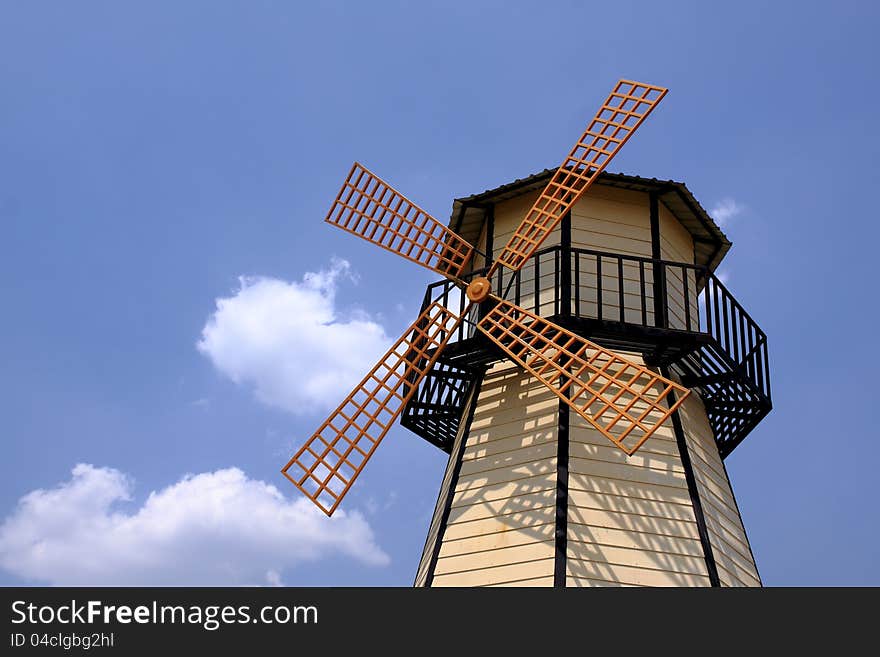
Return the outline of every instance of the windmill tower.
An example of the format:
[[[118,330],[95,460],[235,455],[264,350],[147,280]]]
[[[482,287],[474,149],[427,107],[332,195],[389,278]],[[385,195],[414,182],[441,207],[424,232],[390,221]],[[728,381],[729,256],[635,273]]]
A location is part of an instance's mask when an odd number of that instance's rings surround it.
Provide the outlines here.
[[[561,166],[455,202],[449,226],[442,225],[359,164],[354,165],[326,220],[446,277],[428,287],[419,318],[283,469],[284,475],[329,515],[334,511],[395,419],[450,455],[415,581],[416,586],[570,586],[615,585],[757,586],[761,583],[722,460],[771,409],[766,336],[713,273],[731,244],[682,183],[604,173],[605,166],[662,99],[667,90],[642,83],[620,81]]]

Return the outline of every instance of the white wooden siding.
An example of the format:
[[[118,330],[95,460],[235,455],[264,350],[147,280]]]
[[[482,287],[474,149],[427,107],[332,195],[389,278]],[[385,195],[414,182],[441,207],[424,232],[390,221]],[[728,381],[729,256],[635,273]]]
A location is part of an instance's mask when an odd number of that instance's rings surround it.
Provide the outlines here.
[[[682,421],[714,556],[722,586],[760,586],[761,584],[738,509],[709,425],[702,402],[698,395],[692,393],[680,408]]]
[[[506,360],[490,370],[482,383],[478,404],[464,450],[459,474],[433,580],[433,586],[545,585],[552,584],[555,548],[555,506],[558,399],[538,381]]]
[[[519,305],[543,315],[554,315],[553,304],[555,293],[555,282],[553,258],[545,255],[539,264],[538,305],[536,309],[535,280],[535,263],[531,260],[521,269],[519,278],[520,290]],[[538,197],[538,192],[534,191],[515,198],[500,202],[495,207],[494,213],[495,231],[494,242],[495,258],[499,255]],[[541,248],[560,244],[560,230],[558,225],[548,236]],[[503,275],[505,283],[512,274],[509,270],[504,269],[495,275]],[[508,298],[513,299],[513,290]]]
[[[418,587],[427,586],[427,577],[431,561],[440,532],[443,511],[447,502],[454,469],[454,458],[450,457],[447,463],[437,500],[415,579],[414,586]],[[457,454],[464,436],[465,422],[461,422],[452,450],[452,455]],[[465,406],[464,416],[466,419],[470,406],[475,402],[473,390]]]
[[[533,378],[505,360],[492,368],[483,382],[469,436],[457,436],[466,443],[433,580],[434,586],[549,586],[553,585],[558,400]],[[709,586],[709,579],[681,460],[669,420],[634,455],[627,457],[574,412],[570,415],[567,586]],[[720,580],[723,586],[760,586],[759,580],[736,505],[698,396],[693,394],[682,407],[682,420]],[[446,496],[441,491],[416,583],[424,583]],[[451,471],[448,467],[443,484],[444,491],[450,487]],[[638,355],[624,354],[639,362]]]
[[[573,412],[570,417],[568,540],[568,562],[567,583],[574,586],[608,584],[664,586],[708,586],[709,580],[683,467],[671,427],[667,421],[633,456],[627,456],[578,415]],[[624,355],[640,363],[635,354]]]
[[[572,247],[639,257],[651,257],[651,237],[648,194],[641,192],[597,185],[572,208]],[[546,316],[558,313],[559,309],[554,304],[558,282],[557,265],[553,254],[547,254],[538,260],[539,278],[536,286],[536,263],[531,260],[521,270],[519,278],[519,305]],[[654,325],[653,280],[653,264],[645,263],[641,275],[638,261],[623,261],[623,321]],[[668,287],[667,301],[670,327],[682,329],[698,327],[699,312],[695,272],[667,269]],[[573,294],[572,309],[583,316],[598,317],[597,257],[583,254],[578,259],[579,272],[572,271],[572,281],[577,290]],[[662,259],[693,264],[693,242],[689,233],[660,202],[659,210]],[[528,212],[539,193],[535,191],[498,203],[495,208],[494,251],[498,255]],[[602,318],[621,320],[619,288],[621,279],[616,260],[602,258]],[[557,225],[541,248],[560,244],[560,231]],[[685,312],[684,279],[687,278],[689,315]],[[478,242],[478,248],[485,249],[485,225]],[[500,275],[509,280],[510,272],[504,269]],[[481,266],[482,260],[478,258],[474,266]]]
[[[572,208],[572,247],[616,253],[627,256],[651,257],[650,209],[648,195],[642,192],[616,189],[597,185]],[[654,272],[652,263],[643,264],[645,288],[642,292],[642,275],[637,261],[623,261],[623,321],[654,325],[653,280]],[[672,328],[686,328],[688,316],[684,309],[684,278],[688,279],[688,300],[691,328],[698,326],[698,310],[695,275],[690,270],[684,275],[675,269],[667,269],[669,321]],[[693,264],[693,243],[690,234],[661,203],[659,208],[661,247],[661,259]],[[578,261],[579,274],[572,277],[578,286],[575,307],[581,315],[598,317],[597,261],[595,256],[582,255]],[[620,320],[620,272],[616,260],[602,258],[602,315],[604,319]]]

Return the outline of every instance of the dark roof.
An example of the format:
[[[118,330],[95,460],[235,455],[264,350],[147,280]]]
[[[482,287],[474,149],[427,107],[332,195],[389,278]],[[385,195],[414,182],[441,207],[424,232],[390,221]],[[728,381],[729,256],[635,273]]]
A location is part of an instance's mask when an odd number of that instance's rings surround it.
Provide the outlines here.
[[[731,247],[731,242],[683,183],[670,180],[661,180],[617,173],[602,172],[594,184],[646,192],[654,191],[658,193],[659,199],[694,238],[696,264],[705,265],[714,270]],[[449,226],[471,243],[476,243],[479,238],[484,216],[482,210],[485,206],[512,198],[542,188],[555,172],[556,168],[548,169],[483,192],[454,200]]]

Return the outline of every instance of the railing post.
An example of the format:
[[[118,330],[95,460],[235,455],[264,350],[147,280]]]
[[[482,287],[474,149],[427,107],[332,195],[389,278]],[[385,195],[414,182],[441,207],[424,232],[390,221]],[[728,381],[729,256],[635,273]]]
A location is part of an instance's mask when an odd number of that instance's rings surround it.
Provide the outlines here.
[[[661,261],[659,215],[659,204],[657,192],[651,191],[649,195],[649,206],[652,252],[654,322],[656,327],[666,327],[666,309],[665,296],[666,292],[664,267]]]
[[[490,204],[484,208],[484,220],[486,228],[486,236],[485,249],[486,257],[485,267],[488,272],[492,266],[494,258],[493,249],[494,251],[494,235],[495,229],[494,204]],[[478,315],[478,321],[483,319],[488,311],[488,303],[484,302],[479,306]],[[501,280],[502,274],[499,270],[499,295],[501,292]]]
[[[711,288],[712,281],[708,275],[708,269],[700,275],[704,281],[703,294],[704,303],[703,304],[705,316],[706,328],[706,333],[713,336],[713,329],[710,288]],[[698,322],[698,330],[699,328],[699,320]]]
[[[533,282],[534,304],[534,312],[536,315],[540,315],[541,292],[540,269],[540,263],[541,251],[534,256],[534,278]],[[520,270],[516,274],[518,277],[522,270]]]
[[[572,264],[571,261],[572,254],[571,245],[571,217],[570,210],[563,215],[561,222],[560,231],[561,254],[560,252],[560,289],[556,291],[561,297],[559,313],[564,316],[571,315],[572,288],[571,269]]]
[[[689,283],[688,270],[684,265],[681,268],[683,282],[684,298],[685,326],[686,331],[691,331],[690,324],[691,324],[690,309]]]
[[[494,204],[489,204],[484,210],[484,215],[486,226],[486,236],[485,251],[487,259],[485,266],[486,266],[487,270],[492,266],[494,258],[493,249],[494,251],[494,239],[495,225]]]

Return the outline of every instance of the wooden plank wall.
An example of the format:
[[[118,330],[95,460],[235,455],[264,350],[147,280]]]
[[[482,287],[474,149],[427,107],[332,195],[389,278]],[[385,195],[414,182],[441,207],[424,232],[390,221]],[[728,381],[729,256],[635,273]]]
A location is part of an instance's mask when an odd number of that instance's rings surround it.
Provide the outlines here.
[[[706,586],[710,583],[683,469],[670,421],[662,427],[632,456],[628,457],[579,416],[572,412],[570,434],[567,586]],[[636,354],[623,354],[637,362],[642,362]]]
[[[650,258],[652,254],[649,197],[646,193],[597,185],[572,208],[572,247]],[[660,202],[659,211],[662,259],[692,264],[694,260],[692,237]],[[695,275],[689,271],[683,276],[679,270],[667,270],[669,315],[670,327],[685,328],[683,280],[687,277],[689,286],[689,302],[693,328],[697,326],[698,312]],[[580,281],[577,304],[580,314],[592,317],[598,316],[596,257],[583,255],[579,259]],[[633,261],[623,261],[624,321],[638,323],[643,321],[639,265]],[[619,289],[620,279],[616,260],[602,258],[602,292],[603,318],[617,320],[620,316]],[[647,262],[644,266],[645,290],[645,318],[648,325],[654,325],[653,280],[653,266]]]
[[[644,193],[622,190],[596,185],[572,209],[572,247],[643,257],[651,257],[651,240],[648,195]],[[578,297],[572,304],[572,309],[582,316],[598,317],[597,261],[595,257],[583,255],[579,257],[579,273],[572,275],[573,284],[578,285]],[[619,319],[619,279],[616,260],[602,259],[602,310],[604,319]],[[624,263],[623,280],[625,321],[642,323],[639,269],[637,263]],[[654,324],[653,308],[652,269],[649,264],[645,271],[647,323]]]
[[[691,321],[691,331],[698,325],[699,310],[695,270],[687,270],[683,273],[679,269],[667,268],[667,303],[669,307],[669,321],[672,328],[686,329],[684,281],[687,280],[689,309]],[[661,258],[665,260],[694,264],[694,249],[692,236],[662,203],[659,203],[660,236]]]
[[[433,582],[434,586],[552,586],[553,580],[556,443],[558,415],[556,398],[532,377],[525,375],[509,362],[499,363],[486,375],[469,435],[456,438],[467,442]],[[634,455],[629,458],[574,413],[570,429],[567,586],[706,586],[710,585],[683,469],[669,421]],[[723,586],[761,586],[734,498],[698,396],[692,395],[682,407],[682,421],[720,579]],[[415,585],[424,585],[451,479],[451,462],[446,472]],[[625,354],[638,362],[636,354]]]
[[[572,208],[572,247],[643,257],[652,257],[648,193],[597,185]],[[645,315],[642,314],[642,296],[639,267],[636,262],[626,261],[623,267],[624,321],[654,325],[653,283],[653,266],[649,263],[644,264],[645,294]],[[537,305],[534,292],[535,264],[530,261],[522,270],[520,277],[521,292],[520,305],[546,316],[554,315],[559,310],[554,307],[555,265],[552,255],[545,255],[539,263],[540,279]],[[669,311],[669,321],[672,328],[686,329],[684,286],[687,279],[691,329],[698,327],[699,311],[695,272],[668,268],[667,302]],[[691,264],[695,261],[692,237],[661,202],[659,208],[662,259]],[[537,197],[536,191],[495,204],[495,252],[500,252]],[[585,317],[598,317],[596,256],[581,255],[579,259],[579,277],[572,272],[573,284],[578,286],[576,298],[572,303],[572,310]],[[620,318],[619,288],[620,280],[616,260],[603,258],[602,294],[603,318],[616,320]],[[560,244],[560,232],[558,226],[541,247]],[[485,225],[476,246],[485,249]],[[482,257],[477,257],[473,264],[478,267],[483,265]]]
[[[761,583],[742,521],[726,472],[719,454],[699,395],[691,394],[680,409],[683,428],[686,438],[720,581],[723,586],[760,586]]]
[[[443,520],[443,513],[447,503],[451,482],[454,475],[455,455],[459,453],[461,442],[465,437],[466,422],[472,405],[476,402],[475,396],[475,389],[472,389],[464,409],[461,423],[454,441],[452,452],[447,464],[430,525],[415,579],[414,586],[422,587],[427,585],[428,574]]]
[[[558,399],[538,381],[505,360],[492,368],[483,381],[470,433],[467,440],[447,526],[444,534],[433,581],[433,586],[552,586],[555,548],[556,431],[558,416]]]
[[[572,247],[651,258],[650,210],[647,193],[597,185],[572,208]],[[624,321],[654,325],[653,282],[653,267],[650,263],[644,264],[645,292],[645,312],[643,316],[639,267],[636,262],[626,261],[623,267]],[[521,292],[520,305],[546,316],[554,315],[559,310],[554,307],[555,263],[552,255],[546,255],[539,262],[539,293],[537,301],[534,293],[535,263],[531,261],[523,268],[520,277]],[[687,278],[692,329],[698,325],[699,312],[695,273],[668,268],[668,302],[670,327],[686,328],[683,285]],[[686,263],[694,263],[692,238],[661,202],[659,209],[661,236],[661,258]],[[572,281],[579,289],[571,308],[583,317],[598,317],[597,261],[595,256],[582,255],[579,259],[579,276],[572,272]],[[495,251],[500,252],[537,197],[537,191],[497,203],[495,207]],[[603,318],[617,320],[620,316],[619,291],[620,278],[615,260],[603,258],[602,294]],[[557,227],[541,247],[560,244],[560,231]],[[476,246],[485,249],[485,225]],[[478,267],[484,263],[479,256],[473,264]]]
[[[522,269],[520,275],[521,296],[519,305],[545,316],[554,315],[553,305],[555,294],[555,277],[552,257],[546,255],[540,262],[543,267],[539,267],[539,292],[537,306],[534,292],[535,270],[534,261],[529,261]],[[523,219],[539,195],[537,191],[498,203],[495,207],[495,234],[494,241],[495,251],[499,254]],[[543,248],[560,244],[560,230],[558,225],[549,235],[540,248]],[[503,273],[505,282],[509,280],[510,272],[505,269]],[[511,292],[510,300],[514,300]]]
[[[434,577],[434,586],[552,586],[554,561],[555,494],[558,406],[555,396],[508,362],[501,362],[486,374],[469,436],[456,437],[467,442]],[[709,586],[708,576],[683,469],[669,421],[633,456],[627,457],[578,416],[572,413],[570,430],[567,586]],[[682,421],[722,586],[761,586],[735,501],[698,396],[692,395],[682,407]],[[451,463],[445,475],[415,585],[424,584],[451,478]],[[634,353],[625,356],[639,361]]]

